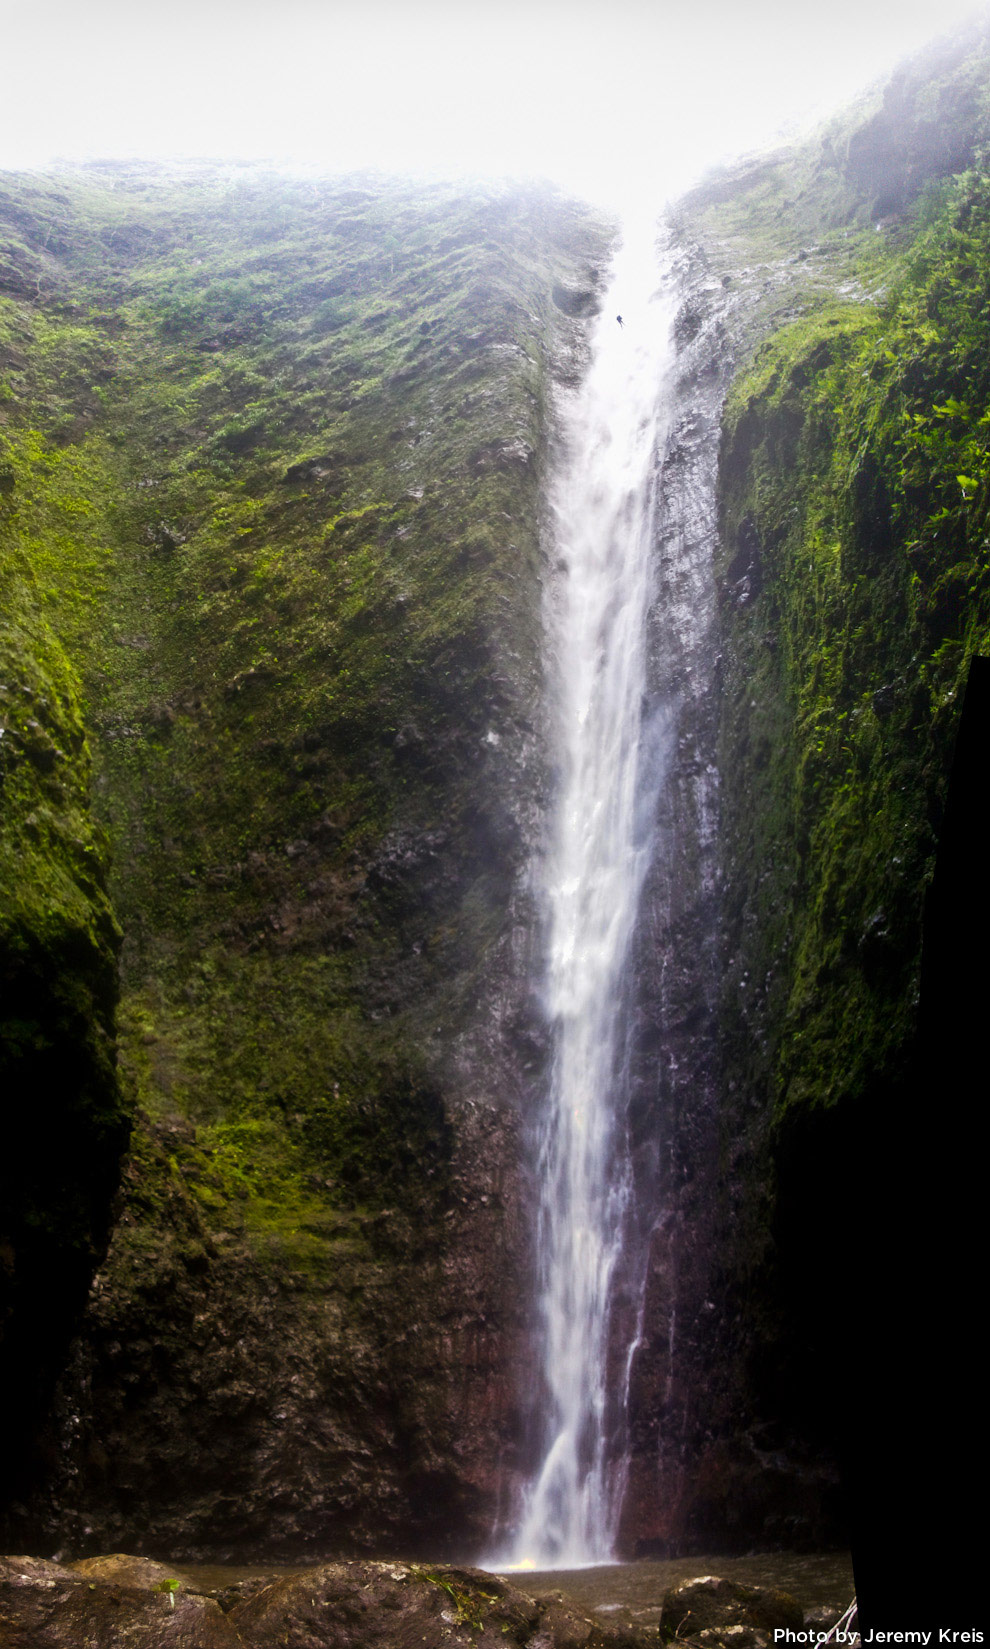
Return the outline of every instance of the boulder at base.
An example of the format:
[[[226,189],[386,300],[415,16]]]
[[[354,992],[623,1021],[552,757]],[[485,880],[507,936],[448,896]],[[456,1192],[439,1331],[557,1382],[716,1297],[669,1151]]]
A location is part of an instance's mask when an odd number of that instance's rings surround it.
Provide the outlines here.
[[[121,1586],[146,1590],[189,1590],[180,1570],[141,1556],[118,1553],[77,1560],[66,1565],[69,1571],[88,1581],[111,1582]],[[169,1583],[174,1581],[178,1583],[173,1588]]]
[[[276,1581],[230,1612],[231,1618],[249,1649],[280,1649],[289,1642],[293,1649],[640,1649],[647,1639],[635,1631],[601,1625],[553,1599],[532,1599],[493,1574],[477,1570],[396,1563],[353,1562],[323,1565],[305,1574]]]
[[[787,1593],[774,1589],[744,1585],[714,1576],[703,1576],[666,1591],[663,1599],[660,1627],[662,1637],[693,1637],[710,1631],[716,1634],[728,1628],[749,1628],[768,1633],[777,1628],[802,1629],[803,1613],[800,1605]],[[739,1643],[739,1649],[746,1649],[740,1637],[730,1640]]]
[[[0,1646],[4,1649],[169,1649],[343,1649],[640,1649],[656,1643],[655,1634],[602,1624],[569,1608],[556,1596],[534,1600],[497,1576],[476,1570],[382,1562],[329,1563],[264,1584],[225,1614],[214,1600],[180,1589],[186,1583],[168,1567],[145,1559],[117,1554],[83,1561],[70,1567],[31,1558],[0,1558]]]
[[[242,1640],[213,1600],[87,1579],[58,1564],[35,1558],[0,1558],[0,1644],[3,1649],[109,1649],[243,1649]]]

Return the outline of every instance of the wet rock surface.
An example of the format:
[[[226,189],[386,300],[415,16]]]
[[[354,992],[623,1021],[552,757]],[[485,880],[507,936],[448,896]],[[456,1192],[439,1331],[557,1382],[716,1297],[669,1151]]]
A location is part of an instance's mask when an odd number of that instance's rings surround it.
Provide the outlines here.
[[[268,1582],[224,1613],[214,1600],[173,1586],[165,1566],[120,1554],[71,1566],[27,1558],[0,1559],[0,1644],[9,1649],[175,1649],[367,1649],[514,1649],[641,1649],[655,1635],[601,1624],[565,1605],[558,1595],[534,1599],[493,1575],[473,1569],[423,1567],[401,1563],[333,1563]]]
[[[89,1305],[86,1342],[77,1346],[64,1384],[77,1395],[62,1413],[67,1462],[81,1461],[85,1478],[59,1523],[76,1551],[133,1539],[132,1500],[148,1495],[147,1475],[154,1477],[154,1504],[143,1518],[142,1546],[183,1558],[258,1559],[325,1551],[329,1539],[346,1552],[372,1552],[416,1526],[424,1545],[443,1551],[450,1506],[457,1506],[462,1542],[494,1480],[490,1432],[513,1395],[499,1360],[509,1323],[494,1302],[487,1272],[508,1197],[502,1183],[515,1148],[511,1119],[489,1114],[465,1120],[479,1137],[472,1145],[490,1166],[485,1180],[454,1175],[449,1210],[414,1230],[398,1208],[371,1214],[306,1210],[305,1246],[292,1255],[275,1234],[261,1251],[244,1230],[218,1233],[204,1224],[181,1176],[169,1176],[154,1251],[142,1244],[141,1210],[126,1213]],[[164,1129],[129,1174],[129,1189],[140,1198],[175,1161],[186,1163],[190,1140]],[[448,1309],[462,1289],[482,1304],[482,1326]],[[456,1447],[461,1473],[458,1481],[448,1461]]]
[[[422,1568],[400,1564],[332,1564],[290,1580],[275,1582],[232,1611],[231,1619],[248,1643],[270,1649],[289,1641],[297,1649],[420,1649],[421,1645],[479,1646],[514,1645],[544,1649],[634,1649],[636,1634],[600,1626],[554,1599],[534,1600],[493,1575],[472,1569]]]
[[[17,1557],[0,1559],[0,1644],[3,1649],[98,1649],[224,1649],[241,1649],[242,1640],[214,1600],[150,1587],[89,1580],[56,1563]]]
[[[150,443],[134,460],[124,565],[145,556],[109,654],[130,683],[119,702],[90,706],[102,742],[97,789],[116,835],[117,895],[125,927],[126,1076],[143,1103],[109,1256],[97,1276],[40,1453],[34,1485],[18,1483],[7,1536],[85,1550],[141,1532],[142,1546],[188,1555],[412,1549],[452,1556],[478,1549],[528,1469],[530,1175],[519,1120],[539,1102],[546,1027],[527,998],[534,971],[534,903],[521,888],[547,782],[539,729],[538,483],[546,443],[539,373],[571,383],[581,371],[603,237],[589,223],[573,228],[531,302],[502,311],[483,259],[437,334],[436,273],[471,237],[439,241],[385,361],[363,357],[395,306],[356,315],[312,396],[354,422],[340,450],[303,425],[268,455],[279,496],[257,518],[233,514],[221,542],[199,529],[214,507],[190,493],[152,504],[164,470],[192,442],[226,468],[247,462],[279,409],[203,408],[204,428],[170,430],[161,405],[114,413]],[[621,1539],[629,1553],[812,1544],[838,1528],[829,1440],[813,1434],[793,1327],[784,1322],[771,1223],[780,1199],[768,1129],[780,967],[752,963],[791,896],[765,837],[750,839],[757,773],[771,770],[784,694],[752,694],[740,627],[753,624],[755,658],[779,649],[770,540],[747,510],[727,551],[719,621],[713,572],[716,460],[724,389],[743,350],[812,300],[864,297],[834,248],[830,268],[814,233],[792,259],[721,243],[685,256],[676,384],[661,489],[661,595],[651,617],[651,728],[670,775],[656,826],[662,839],[637,940],[632,1133],[638,1222],[617,1291],[615,1371],[635,1340],[630,1386],[631,1459]],[[188,334],[188,357],[273,331],[252,309],[225,331],[223,294],[160,319],[166,339]],[[85,1240],[74,1311],[98,1256],[120,1141],[105,1156],[100,1208],[73,1221]],[[63,758],[33,716],[16,762],[46,785]],[[882,910],[848,950],[869,977],[889,966]],[[338,292],[299,293],[299,321],[339,336]],[[868,190],[885,142],[851,145],[847,184]],[[715,777],[717,720],[739,699],[738,750]],[[902,713],[886,672],[869,699],[885,739]],[[291,563],[284,571],[256,552],[292,510]],[[18,1394],[32,1389],[40,1359],[32,1334],[15,1346]],[[279,641],[283,676],[247,645],[254,623]],[[403,1036],[427,1067],[422,1081],[390,1063]],[[16,1290],[56,1318],[41,1269]],[[200,614],[173,592],[165,566],[179,557]],[[250,382],[278,381],[283,361],[258,357]],[[774,432],[789,453],[798,432],[788,403]],[[354,230],[354,194],[336,203],[342,236]],[[351,393],[386,374],[385,404]],[[530,308],[532,361],[512,339]],[[745,818],[738,849],[726,850],[732,806]],[[801,1223],[791,1264],[807,1289]],[[31,1134],[10,1161],[41,1162]],[[109,1045],[93,1054],[113,1096]],[[348,302],[369,302],[365,268]],[[702,1632],[760,1632],[741,1621]],[[57,439],[81,440],[78,418]]]
[[[541,1028],[529,1004],[534,922],[526,879],[547,765],[539,734],[539,487],[549,434],[543,406],[549,383],[579,371],[587,320],[554,304],[553,286],[592,295],[611,228],[576,205],[531,212],[495,202],[330,190],[296,199],[298,237],[272,248],[264,186],[215,245],[212,207],[190,232],[205,239],[201,298],[175,312],[168,225],[156,216],[136,251],[160,300],[122,340],[103,312],[104,258],[91,265],[70,233],[71,284],[102,359],[123,361],[147,391],[140,418],[109,389],[97,431],[126,459],[79,507],[111,561],[119,553],[135,575],[126,595],[116,579],[85,717],[98,756],[91,803],[113,838],[114,902],[124,933],[117,1058],[136,1121],[105,1262],[102,1253],[119,1143],[100,1195],[72,1281],[74,1323],[51,1296],[66,1269],[66,1240],[16,1292],[60,1330],[23,1471],[1,1485],[3,1545],[84,1553],[139,1541],[142,1550],[221,1559],[405,1550],[451,1559],[482,1549],[504,1490],[499,1468],[520,1440],[518,1370],[525,1370],[529,1173],[520,1156],[518,1118],[537,1102]],[[251,409],[226,384],[194,427],[158,404],[160,350],[178,350],[184,382],[199,386],[220,343],[268,389]],[[225,280],[262,234],[277,308],[228,302]],[[83,1158],[74,1135],[48,1130],[42,1153],[29,1127],[11,1177],[25,1183],[39,1165],[68,1208],[53,1162],[61,1136],[72,1177]],[[228,558],[210,536],[219,499],[251,473],[252,527],[216,516],[239,553]],[[32,185],[12,203],[2,187],[0,212],[46,243]],[[33,355],[20,388],[27,427],[49,395],[45,364]],[[36,1347],[5,1339],[21,1396],[38,1386]],[[195,487],[163,480],[191,440],[209,463]],[[396,256],[380,257],[377,217],[396,208]],[[296,320],[318,348],[319,367],[303,363]],[[5,1319],[8,1256],[0,1229],[0,1320]],[[267,637],[280,662],[258,655],[247,630]],[[96,184],[116,204],[123,170]],[[122,539],[103,518],[119,494]],[[75,185],[68,185],[59,212],[75,222]],[[284,546],[286,566],[269,564],[261,545]],[[51,751],[32,742],[46,784]]]
[[[800,1630],[804,1620],[802,1608],[789,1594],[775,1589],[747,1586],[716,1576],[703,1576],[672,1589],[664,1596],[660,1626],[661,1633],[667,1636],[692,1637],[710,1633],[718,1634],[728,1628],[749,1630],[769,1634],[776,1629]],[[732,1637],[731,1642],[742,1644],[742,1637]],[[704,1642],[715,1641],[706,1635]]]
[[[722,285],[708,252],[685,235],[673,269],[679,308],[675,318],[676,366],[668,394],[668,427],[659,484],[656,593],[650,617],[652,759],[668,766],[657,814],[655,858],[644,891],[633,965],[637,981],[631,1114],[638,1228],[630,1245],[629,1272],[645,1276],[642,1324],[631,1368],[629,1413],[631,1462],[621,1530],[624,1552],[639,1557],[711,1549],[747,1550],[754,1542],[828,1544],[836,1537],[827,1505],[835,1474],[826,1456],[803,1448],[798,1428],[781,1425],[765,1436],[752,1423],[765,1398],[756,1387],[754,1345],[781,1332],[767,1298],[755,1300],[750,1278],[767,1266],[769,1167],[754,1094],[727,1088],[723,1064],[721,1003],[726,886],[722,856],[722,789],[718,750],[726,665],[717,576],[719,552],[718,473],[721,415],[755,299],[753,292]],[[752,553],[743,569],[753,579]]]
[[[87,1581],[109,1583],[142,1589],[154,1589],[165,1586],[177,1579],[174,1568],[148,1558],[119,1553],[84,1559],[65,1565],[68,1569]],[[183,1590],[199,1591],[197,1587],[190,1587],[179,1582]]]

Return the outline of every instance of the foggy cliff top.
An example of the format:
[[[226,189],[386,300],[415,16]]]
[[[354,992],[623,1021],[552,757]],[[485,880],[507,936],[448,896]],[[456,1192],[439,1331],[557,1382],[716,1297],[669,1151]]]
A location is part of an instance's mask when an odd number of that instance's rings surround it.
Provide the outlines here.
[[[654,200],[686,188],[704,168],[806,126],[889,72],[899,60],[976,14],[970,0],[845,0],[806,13],[772,0],[737,7],[715,0],[687,7],[668,0],[649,8],[630,0],[604,8],[593,1],[461,5],[435,0],[411,8],[386,0],[363,6],[295,0],[279,8],[221,0],[133,9],[105,0],[81,12],[63,0],[37,11],[12,6],[1,5],[11,82],[0,123],[0,168],[47,166],[54,160],[145,156],[262,159],[336,174],[367,166],[420,171],[544,175],[591,198],[617,204],[648,192]]]

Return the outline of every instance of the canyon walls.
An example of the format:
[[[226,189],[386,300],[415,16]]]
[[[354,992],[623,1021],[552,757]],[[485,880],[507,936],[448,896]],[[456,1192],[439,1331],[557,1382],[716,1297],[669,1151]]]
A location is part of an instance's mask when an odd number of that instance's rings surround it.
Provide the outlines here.
[[[0,1305],[10,1468],[3,1488],[7,1545],[79,1553],[124,1546],[177,1557],[388,1551],[477,1556],[536,1460],[525,1395],[533,1386],[533,1160],[525,1124],[545,1095],[548,1048],[533,867],[551,787],[541,628],[555,387],[579,381],[615,226],[549,190],[286,178],[136,166],[3,180],[0,190],[0,528],[5,1169]],[[963,692],[973,656],[987,650],[987,322],[990,192],[983,152],[988,45],[980,29],[918,64],[807,143],[714,176],[672,212],[676,367],[661,463],[644,725],[670,765],[633,949],[629,1129],[636,1212],[615,1291],[629,1363],[629,1479],[619,1541],[627,1554],[841,1540],[854,1383],[830,1348],[870,1307],[856,1280],[867,1204],[892,1146],[925,1130],[914,1084],[923,921]]]
[[[26,1138],[10,1158],[14,1179],[37,1171],[55,1221],[63,1150],[85,1188],[69,1239],[86,1250],[68,1302],[40,1284],[58,1266],[26,1213],[14,1235],[14,1269],[59,1333],[51,1349],[6,1347],[24,1387],[56,1371],[108,1223],[125,1133],[106,1037],[114,1007],[116,929],[95,866],[105,864],[121,930],[118,1085],[134,1122],[108,1248],[48,1419],[8,1415],[28,1458],[8,1489],[17,1543],[113,1545],[138,1537],[168,1551],[480,1546],[490,1527],[504,1440],[515,1438],[516,1358],[526,1320],[526,1170],[518,1164],[517,1121],[543,1054],[531,993],[533,928],[525,877],[542,792],[539,509],[549,379],[574,373],[610,229],[553,192],[304,183],[239,174],[176,177],[139,167],[9,182],[5,198],[5,551],[18,587],[51,629],[48,706],[30,719],[47,655],[4,657],[17,715],[4,735],[20,774],[79,814],[47,824],[73,923],[54,982],[17,953],[20,987],[54,1020],[61,991],[75,993],[76,1099],[27,1062],[5,1097]],[[33,930],[47,933],[44,887]]]
[[[969,1380],[914,1368],[928,1289],[956,1298],[964,1368],[973,1133],[971,1092],[957,1074],[961,1032],[918,1034],[926,906],[959,718],[973,659],[988,650],[986,375],[987,179],[985,157],[988,44],[985,23],[901,70],[887,89],[803,146],[713,178],[684,203],[678,229],[697,249],[701,300],[694,312],[714,335],[709,358],[728,390],[721,421],[715,561],[718,814],[714,914],[718,929],[712,1065],[703,1046],[697,1086],[681,1066],[688,1120],[680,1132],[684,1182],[709,1180],[666,1264],[671,1277],[690,1255],[698,1273],[677,1313],[690,1335],[672,1379],[685,1392],[668,1451],[684,1438],[682,1464],[662,1464],[654,1504],[671,1509],[678,1537],[700,1546],[762,1532],[785,1543],[835,1537],[851,1518],[858,1537],[898,1547],[900,1606],[908,1596],[903,1556],[919,1532],[951,1561],[932,1514],[962,1463],[951,1414],[976,1445],[978,1410],[964,1400]],[[943,1133],[931,1109],[951,1067],[952,1121]],[[974,935],[986,906],[978,874],[971,874]],[[957,1463],[935,1482],[928,1467],[942,1451]]]

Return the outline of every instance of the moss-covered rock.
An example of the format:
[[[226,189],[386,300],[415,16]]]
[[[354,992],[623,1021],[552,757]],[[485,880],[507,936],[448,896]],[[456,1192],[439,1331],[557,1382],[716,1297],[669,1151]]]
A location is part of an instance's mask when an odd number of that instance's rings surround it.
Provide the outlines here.
[[[139,1644],[145,1649],[168,1649],[174,1645],[189,1649],[244,1649],[243,1641],[213,1599],[189,1595],[168,1580],[155,1586],[131,1573],[118,1581],[84,1578],[57,1563],[17,1557],[0,1559],[0,1620],[9,1649],[67,1649],[82,1642],[99,1643],[110,1649]]]
[[[669,1589],[664,1595],[660,1623],[660,1635],[663,1640],[690,1638],[711,1631],[717,1633],[733,1628],[750,1627],[770,1635],[776,1630],[798,1632],[804,1624],[803,1610],[793,1597],[781,1590],[758,1586],[749,1586],[708,1574]]]
[[[930,202],[893,265],[883,303],[817,310],[774,336],[735,385],[727,408],[723,454],[725,628],[728,644],[723,769],[727,782],[726,849],[732,869],[729,919],[735,976],[731,1011],[739,1023],[772,1023],[770,1058],[777,1106],[835,1104],[885,1080],[896,1085],[910,1048],[916,1008],[922,913],[958,708],[970,658],[990,645],[986,535],[987,322],[981,297],[990,247],[987,176],[981,161]]]
[[[12,439],[2,447],[4,485],[0,495],[0,960],[0,1090],[3,1096],[3,1150],[0,1154],[0,1400],[15,1423],[6,1447],[11,1488],[20,1489],[24,1447],[47,1398],[107,1238],[111,1206],[128,1129],[117,1078],[114,1031],[119,933],[107,893],[105,842],[90,810],[90,760],[78,674],[48,615],[53,592],[40,564],[52,547],[46,532],[67,530],[65,514],[54,521],[36,508],[36,475],[59,464],[40,444]],[[72,541],[62,540],[57,551],[69,560]]]
[[[754,1515],[777,1478],[773,1527],[783,1539],[808,1538],[817,1498],[822,1532],[839,1536],[844,1515],[820,1469],[884,1423],[882,1401],[859,1369],[836,1367],[833,1336],[840,1321],[864,1345],[898,1273],[893,1251],[912,1252],[917,1204],[940,1193],[926,1182],[922,1142],[939,1128],[916,1081],[922,925],[969,660],[990,648],[986,516],[988,174],[984,102],[988,45],[984,23],[896,77],[890,89],[799,149],[721,176],[686,203],[684,229],[699,235],[712,277],[722,283],[725,325],[737,357],[728,368],[720,457],[719,604],[720,947],[718,1168],[709,1205],[718,1210],[703,1237],[713,1256],[688,1361],[716,1372],[687,1451],[698,1461],[684,1519],[698,1539]],[[697,1143],[687,1152],[689,1178],[711,1160]],[[875,181],[884,174],[892,194],[878,203]],[[891,1373],[886,1408],[896,1411],[898,1385]],[[930,142],[933,111],[945,122],[938,142]],[[949,1269],[958,1263],[949,1243],[938,1251]]]
[[[111,845],[110,895],[123,936],[118,1042],[121,1077],[138,1119],[115,1234],[53,1422],[59,1465],[22,1528],[97,1543],[144,1527],[182,1550],[339,1542],[364,1550],[411,1521],[469,1539],[512,1425],[512,1376],[492,1374],[524,1315],[515,1110],[540,1056],[527,1003],[522,881],[539,789],[539,495],[550,385],[579,356],[609,227],[552,191],[275,177],[131,166],[4,182],[0,355],[5,436],[0,507],[19,521],[18,569],[73,688],[71,730],[42,715],[25,759],[39,786],[59,778],[47,742],[71,752],[82,783],[84,729],[94,756],[93,810]],[[76,1034],[110,1061],[115,931],[105,893],[92,878],[92,911],[74,894],[103,969],[96,1006],[79,1000]],[[43,877],[24,931],[39,935],[57,908]],[[121,1140],[115,1134],[106,1173],[86,1180],[103,1213]],[[92,822],[80,813],[74,877],[82,877]],[[201,1404],[207,1346],[217,1351],[212,1403]],[[63,989],[68,978],[53,933],[46,956]],[[34,828],[28,796],[16,798],[17,831]],[[36,670],[46,656],[33,633],[23,645]],[[554,301],[562,289],[583,294],[577,310]]]
[[[145,1649],[182,1645],[194,1649],[267,1649],[290,1642],[298,1649],[400,1649],[410,1646],[446,1644],[475,1649],[644,1649],[656,1634],[603,1623],[564,1604],[559,1596],[535,1599],[494,1575],[471,1569],[419,1566],[403,1562],[327,1564],[275,1577],[257,1576],[238,1584],[248,1595],[223,1609],[159,1565],[119,1554],[68,1567],[29,1558],[0,1558],[0,1618],[12,1649],[69,1649],[82,1641],[99,1643],[109,1649],[139,1644]]]
[[[10,596],[3,760],[9,1046],[22,1083],[57,1093],[55,1138],[41,1107],[17,1107],[13,1207],[37,1272],[65,1249],[67,1294],[78,1300],[99,1255],[125,1129],[113,1062],[116,922],[122,931],[119,1064],[135,1123],[113,1235],[46,1430],[47,1468],[14,1528],[50,1545],[150,1544],[181,1556],[420,1547],[455,1556],[485,1538],[500,1490],[524,1465],[519,1394],[530,1376],[525,1207],[534,1200],[518,1124],[540,1081],[545,1033],[529,995],[536,923],[525,875],[546,782],[540,720],[540,495],[552,384],[578,367],[609,232],[592,214],[548,192],[133,168],[5,182],[0,275],[0,524]],[[639,946],[631,1125],[647,1295],[632,1381],[634,1449],[625,1529],[631,1548],[814,1541],[837,1533],[828,1438],[808,1394],[835,1294],[793,1300],[825,1253],[809,1215],[870,1117],[893,1115],[914,1048],[922,915],[967,661],[988,644],[988,196],[982,26],[813,141],[713,180],[684,204],[680,357],[699,389],[679,385],[660,497],[665,529],[703,547],[714,530],[712,434],[723,400],[716,591],[702,566],[651,615],[651,690],[678,727],[661,824],[671,851],[652,873]],[[11,1367],[55,1369],[66,1337],[63,1304],[50,1317],[37,1305]],[[681,603],[695,629],[671,642],[664,620]],[[676,514],[680,472],[692,476],[691,520]],[[11,1324],[25,1298],[12,1245]]]
[[[328,1564],[290,1579],[277,1580],[231,1611],[231,1621],[247,1643],[266,1649],[289,1639],[301,1649],[384,1649],[388,1646],[440,1642],[454,1646],[500,1649],[502,1645],[554,1649],[641,1649],[647,1634],[594,1620],[552,1598],[533,1599],[498,1576],[472,1569],[392,1564]]]

